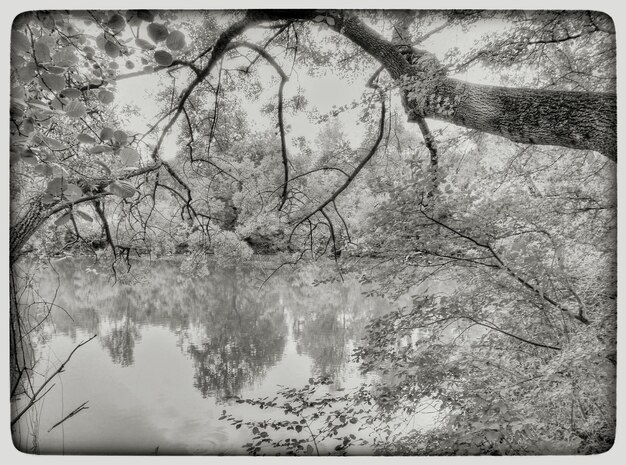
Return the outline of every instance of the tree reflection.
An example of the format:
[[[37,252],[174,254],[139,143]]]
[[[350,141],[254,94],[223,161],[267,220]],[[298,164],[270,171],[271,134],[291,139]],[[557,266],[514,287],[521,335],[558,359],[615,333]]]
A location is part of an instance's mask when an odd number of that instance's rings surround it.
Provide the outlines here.
[[[203,341],[190,343],[187,350],[194,363],[194,385],[204,397],[213,396],[220,399],[239,394],[244,386],[248,386],[263,378],[268,369],[275,365],[282,356],[287,338],[287,328],[283,312],[278,305],[278,293],[271,291],[264,291],[257,288],[251,275],[240,270],[230,270],[229,274],[224,274],[217,278],[209,296],[204,300],[206,307],[199,321],[203,331]]]
[[[125,318],[121,323],[115,322],[113,327],[108,334],[104,335],[100,339],[101,344],[105,347],[110,355],[113,362],[125,366],[131,366],[134,362],[134,354],[135,342],[140,339],[140,334],[133,321],[129,318]]]
[[[132,285],[113,285],[106,273],[91,261],[76,259],[56,264],[49,274],[41,277],[40,290],[43,296],[55,296],[55,302],[65,311],[55,310],[54,327],[57,332],[75,337],[78,330],[99,334],[100,341],[114,363],[127,367],[135,363],[134,350],[141,338],[142,328],[158,326],[167,328],[177,336],[177,345],[193,364],[193,384],[203,396],[221,399],[240,394],[242,390],[263,379],[268,370],[281,360],[289,337],[293,337],[298,352],[312,358],[314,374],[328,376],[336,381],[350,355],[347,346],[362,334],[366,321],[388,309],[388,303],[363,297],[358,282],[330,283],[314,287],[310,285],[317,273],[274,276],[271,281],[259,288],[264,276],[251,268],[221,268],[201,279],[181,275],[178,262],[135,263],[132,268],[143,280]]]

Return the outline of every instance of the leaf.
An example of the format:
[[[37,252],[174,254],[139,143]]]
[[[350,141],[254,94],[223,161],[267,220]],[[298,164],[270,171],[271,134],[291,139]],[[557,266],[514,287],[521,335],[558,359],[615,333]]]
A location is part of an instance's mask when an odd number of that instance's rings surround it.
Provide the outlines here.
[[[99,165],[104,170],[107,175],[111,175],[111,171],[109,167],[103,162],[99,160],[94,160],[94,163]]]
[[[110,127],[106,127],[102,129],[100,133],[100,138],[103,140],[111,140],[113,137],[114,133],[113,129],[109,128]]]
[[[312,20],[315,22],[321,22],[325,21],[325,18],[327,18],[323,15],[318,15]]]
[[[68,184],[66,189],[63,192],[64,197],[65,197],[70,201],[75,201],[79,199],[83,196],[83,192],[82,191],[77,185],[73,184]]]
[[[41,198],[42,203],[46,205],[49,205],[54,203],[57,202],[57,198],[47,193],[45,193]]]
[[[295,428],[298,433],[300,433],[302,430],[303,429],[302,426],[298,425],[297,424]]]
[[[89,144],[98,142],[96,140],[96,139],[89,135],[84,133],[82,133],[77,136],[77,140],[81,143],[87,143]]]
[[[121,145],[125,145],[127,142],[128,138],[127,134],[123,131],[120,130],[116,130],[113,135],[113,142],[121,146]]]
[[[135,65],[135,63],[129,60],[125,62],[125,67],[130,70],[130,69],[134,69]]]
[[[73,48],[67,47],[57,51],[52,57],[53,62],[58,66],[65,67],[69,67],[74,65],[78,63],[79,58],[74,52]]]
[[[49,62],[50,60],[50,50],[47,44],[40,40],[34,44],[35,58],[39,64]]]
[[[107,25],[114,33],[118,33],[124,30],[126,23],[124,17],[119,14],[113,14],[109,19],[107,23]]]
[[[68,183],[64,178],[60,177],[56,177],[48,182],[46,190],[47,193],[54,196],[61,196],[63,192],[67,187]]]
[[[84,220],[89,222],[93,222],[93,220],[91,216],[81,211],[77,210],[74,213],[79,217]]]
[[[67,148],[63,143],[53,138],[48,137],[46,136],[42,136],[42,141],[50,148],[54,150],[63,150]]]
[[[29,135],[34,132],[35,129],[34,124],[34,120],[31,118],[27,118],[25,119],[24,119],[21,125],[21,132],[24,134]]]
[[[152,50],[156,48],[156,46],[145,40],[140,38],[136,38],[138,39],[135,39],[135,44],[139,47],[144,50]]]
[[[147,30],[148,35],[153,42],[157,43],[165,40],[169,34],[167,27],[161,24],[156,23],[152,23],[148,25]]]
[[[55,66],[49,65],[45,68],[52,74],[59,75],[64,73],[66,70],[66,68],[59,66]]]
[[[113,102],[115,98],[115,94],[113,92],[103,89],[101,90],[100,90],[98,94],[98,98],[103,104],[107,104],[107,105]]]
[[[139,153],[135,150],[131,148],[124,148],[120,151],[119,155],[123,163],[127,166],[130,166],[137,167],[141,158]]]
[[[142,20],[148,22],[153,22],[155,18],[153,13],[151,11],[147,10],[137,10],[137,17]]]
[[[71,214],[69,211],[61,216],[55,221],[55,225],[60,226],[68,222],[71,218]]]
[[[42,176],[46,177],[51,175],[52,173],[52,168],[48,165],[44,163],[38,163],[34,168],[34,172],[39,175]]]
[[[172,56],[169,52],[163,50],[159,50],[154,53],[154,58],[157,64],[161,65],[162,66],[167,66],[171,65],[173,61],[173,57]]]
[[[186,45],[185,35],[181,32],[176,30],[175,31],[171,31],[166,40],[166,46],[171,50],[175,51],[183,49]]]
[[[26,52],[31,50],[31,45],[29,40],[25,34],[19,31],[12,31],[11,36],[11,50],[18,53],[22,52]]]
[[[66,88],[61,91],[59,95],[63,97],[65,97],[69,99],[77,99],[81,97],[82,96],[82,92],[78,89],[72,88]]]
[[[500,437],[500,434],[496,431],[487,431],[486,436],[486,437],[489,441],[494,442],[498,441]]]
[[[56,93],[62,91],[66,86],[66,82],[63,76],[51,74],[52,73],[42,73],[39,80],[41,85],[44,89],[48,89]]]
[[[116,43],[109,41],[107,41],[104,46],[104,49],[108,56],[112,58],[117,58],[120,54],[121,53],[120,48]]]
[[[309,444],[308,446],[307,444],[306,451],[307,455],[312,455],[313,453],[313,447]]]
[[[122,181],[115,181],[108,186],[109,191],[115,195],[122,198],[128,198],[133,196],[136,192],[135,188],[129,183]]]
[[[66,106],[65,111],[66,115],[73,118],[78,118],[86,116],[86,110],[85,106],[81,101],[73,100]]]
[[[327,24],[331,26],[333,26],[335,25],[335,21],[334,18],[330,17],[327,17],[326,20]]]
[[[111,146],[107,145],[100,144],[93,147],[89,149],[89,153],[94,154],[98,154],[106,152],[113,151],[113,149]]]

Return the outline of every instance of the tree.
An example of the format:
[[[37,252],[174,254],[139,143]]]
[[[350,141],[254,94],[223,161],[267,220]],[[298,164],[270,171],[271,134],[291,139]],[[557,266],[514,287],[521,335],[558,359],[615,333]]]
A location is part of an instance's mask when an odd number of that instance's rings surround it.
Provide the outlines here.
[[[521,396],[528,402],[513,407],[515,419],[528,411],[554,411],[560,422],[567,414],[560,407],[569,392],[582,393],[581,422],[571,414],[571,428],[587,440],[587,450],[602,450],[611,434],[611,398],[597,390],[610,380],[614,362],[614,266],[616,127],[614,28],[610,17],[598,12],[354,12],[334,10],[253,10],[228,14],[203,13],[194,18],[174,12],[129,11],[35,12],[20,15],[13,24],[11,54],[11,313],[15,323],[14,341],[21,340],[16,263],[29,243],[38,251],[66,232],[86,249],[107,248],[115,274],[131,268],[131,255],[190,250],[190,261],[201,270],[203,256],[213,251],[226,261],[251,255],[250,247],[269,237],[272,248],[285,253],[283,265],[332,253],[339,275],[351,267],[338,263],[343,251],[382,258],[390,265],[362,275],[364,281],[376,280],[379,292],[396,298],[435,275],[458,283],[456,295],[416,298],[400,312],[374,322],[369,344],[360,353],[365,370],[381,364],[397,389],[396,406],[426,395],[476,416],[468,423],[452,420],[440,440],[454,438],[452,450],[503,451],[504,434],[496,436],[485,421],[510,408],[493,411],[476,399],[501,395],[503,402],[514,402],[519,377],[502,378],[489,367],[469,364],[474,354],[500,350],[503,370],[520,374],[545,363],[554,369]],[[362,99],[353,103],[367,127],[361,148],[351,148],[332,121],[316,142],[289,140],[289,114],[305,108],[304,96],[285,97],[285,86],[296,63],[316,72],[331,64],[340,73],[370,75]],[[172,85],[161,92],[162,116],[142,135],[124,130],[124,115],[110,110],[117,81],[155,73],[172,76]],[[492,17],[508,23],[502,34],[477,42],[472,51],[450,52],[442,62],[428,52],[427,39],[449,28],[465,30]],[[273,128],[255,131],[245,112],[245,101],[270,88],[276,94],[262,109]],[[452,75],[477,64],[500,73],[507,86],[463,82]],[[476,327],[486,332],[462,347],[453,346],[445,329],[451,324],[462,333]],[[543,432],[520,424],[510,450],[521,451]],[[433,382],[425,385],[403,366],[407,359],[418,360]],[[177,127],[180,151],[173,160],[164,156],[164,140]],[[482,431],[480,444],[469,444],[455,432],[459,424]],[[428,126],[431,119],[462,127],[448,138]],[[562,387],[551,399],[536,398],[546,379]],[[426,327],[433,334],[417,345],[411,338]],[[559,426],[551,437],[571,442],[566,429]],[[605,365],[600,375],[591,377],[591,362]],[[399,122],[398,110],[419,130]],[[583,358],[577,351],[587,343],[593,348]],[[406,350],[397,348],[401,338],[411,341]],[[465,395],[449,388],[464,382]],[[469,365],[479,371],[473,385]],[[337,108],[327,119],[349,109]],[[385,177],[375,170],[385,165]],[[433,360],[445,359],[444,369]],[[581,362],[568,371],[570,361]],[[589,405],[600,406],[592,415]]]
[[[201,69],[194,63],[172,58],[172,52],[176,53],[186,47],[185,36],[177,30],[167,42],[168,27],[155,20],[153,13],[77,13],[69,16],[61,12],[26,14],[17,18],[14,29],[12,55],[16,84],[13,89],[13,156],[40,163],[49,150],[54,154],[65,149],[54,140],[32,141],[35,128],[48,121],[56,111],[77,122],[86,117],[88,105],[99,107],[108,103],[115,95],[105,87],[113,85],[119,57],[128,56],[132,49],[120,36],[126,28],[138,27],[145,21],[151,24],[149,35],[153,42],[137,38],[133,48],[149,50],[164,40],[170,51],[159,50],[153,54],[157,67],[188,67],[197,75],[182,93],[162,134],[166,133],[186,110],[187,101],[207,79],[225,54],[236,48],[248,47],[278,66],[271,56],[260,46],[236,41],[237,37],[252,27],[269,23],[276,24],[281,32],[302,23],[322,23],[346,38],[380,63],[394,81],[401,82],[402,97],[409,119],[434,118],[481,131],[497,134],[518,142],[555,145],[599,151],[608,158],[615,160],[615,95],[608,93],[494,87],[465,83],[447,76],[443,68],[424,50],[400,47],[385,39],[352,13],[337,11],[290,10],[251,10],[230,26],[198,57],[209,56],[206,63]],[[16,257],[31,235],[46,219],[79,203],[104,197],[103,188],[112,184],[112,177],[79,188],[85,195],[68,203],[59,203],[60,197],[32,200],[25,214],[13,221],[11,237],[11,256]],[[130,140],[105,139],[96,131],[91,136],[84,134],[83,141],[99,139],[107,144],[95,146],[91,151],[119,150],[126,163],[132,165],[136,156]],[[147,173],[164,170],[180,180],[168,163],[164,163],[159,154],[162,136],[150,155],[153,164],[117,177],[117,184]],[[582,34],[613,34],[609,17],[589,13],[587,22],[581,19]],[[92,39],[76,30],[70,18],[81,15],[102,31],[96,38],[104,57],[91,46]],[[88,74],[76,73],[81,55],[95,68]],[[127,185],[123,184],[120,194],[133,194]],[[278,116],[282,118],[282,99],[279,98]],[[50,49],[58,43],[64,46],[59,50]],[[280,132],[284,136],[284,124],[279,123]],[[29,100],[24,99],[27,87]],[[38,104],[35,96],[43,98]],[[54,192],[55,183],[48,190]]]

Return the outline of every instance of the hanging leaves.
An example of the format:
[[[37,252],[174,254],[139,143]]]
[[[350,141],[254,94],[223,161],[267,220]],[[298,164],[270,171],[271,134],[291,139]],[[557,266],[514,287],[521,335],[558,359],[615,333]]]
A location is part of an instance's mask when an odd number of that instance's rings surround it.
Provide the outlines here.
[[[139,153],[135,150],[131,148],[122,148],[119,154],[120,158],[125,165],[129,167],[134,167],[138,166],[141,158]]]
[[[173,61],[173,57],[172,56],[169,52],[163,50],[159,50],[154,53],[154,56],[156,63],[162,66],[167,66],[171,65]]]
[[[66,98],[71,99],[77,99],[81,97],[83,93],[79,90],[74,88],[66,88],[61,91],[59,95]]]
[[[113,149],[111,146],[107,145],[100,144],[95,146],[90,149],[89,148],[89,153],[94,154],[98,154],[106,152],[113,151]]]
[[[105,141],[107,140],[111,140],[113,137],[114,133],[113,129],[109,128],[110,127],[106,127],[101,130],[100,135],[101,140]]]
[[[166,40],[169,34],[167,27],[161,24],[155,23],[150,23],[147,28],[147,32],[150,39],[156,43]]]
[[[72,118],[80,118],[86,116],[86,107],[81,101],[72,100],[66,107],[65,111],[66,115]]]
[[[34,46],[35,58],[39,64],[49,62],[51,58],[50,53],[50,49],[47,44],[40,40],[35,42]]]
[[[120,54],[121,53],[119,45],[111,41],[107,41],[104,46],[104,49],[108,56],[112,58],[117,58]]]
[[[68,200],[73,202],[81,198],[83,194],[82,190],[76,185],[74,184],[68,184],[66,189],[63,192],[63,196]]]
[[[183,49],[186,45],[185,35],[181,32],[177,30],[170,32],[166,40],[166,45],[170,50],[177,51]]]
[[[124,131],[120,130],[116,130],[113,134],[112,140],[115,145],[121,146],[126,144],[128,140],[128,136],[127,135]]]
[[[79,210],[75,210],[74,213],[75,215],[81,219],[89,222],[93,222],[93,220],[91,216]]]
[[[103,162],[99,160],[94,160],[94,163],[98,165],[105,171],[106,175],[110,175],[111,173],[111,171],[109,167]]]
[[[136,189],[130,183],[123,181],[113,181],[108,187],[109,191],[115,195],[122,198],[127,198],[131,197],[136,193]]]
[[[39,160],[32,151],[32,150],[29,149],[22,151],[20,155],[22,161],[32,165],[36,164],[40,161]]]
[[[136,39],[135,40],[135,44],[140,48],[144,50],[152,50],[156,48],[157,47],[153,44],[143,39],[139,38],[138,38]]]
[[[89,135],[84,133],[82,133],[77,136],[77,140],[81,143],[91,144],[97,142],[96,139]]]
[[[31,50],[31,45],[29,40],[25,34],[19,31],[12,31],[11,36],[11,49],[14,53],[18,53],[27,52]]]
[[[107,25],[114,33],[118,33],[125,29],[126,23],[124,17],[119,14],[113,14],[109,19],[107,23]]]
[[[71,217],[71,212],[68,212],[62,215],[58,218],[56,219],[54,224],[57,226],[61,226],[65,224],[70,221]]]
[[[54,196],[61,196],[63,192],[67,189],[68,184],[64,177],[54,177],[48,184],[46,190],[47,193]]]
[[[46,88],[54,92],[59,92],[66,88],[66,84],[65,80],[62,76],[56,75],[49,73],[42,73],[39,80],[43,88]]]
[[[113,92],[103,89],[98,92],[98,99],[104,104],[110,104],[114,101],[115,97],[115,95]]]
[[[69,67],[74,65],[78,63],[79,59],[74,51],[73,47],[67,47],[58,51],[53,55],[52,60],[57,66],[64,67]]]
[[[39,163],[34,167],[34,171],[37,175],[45,177],[52,175],[52,168],[48,165],[44,163]]]
[[[153,22],[155,18],[153,13],[151,11],[147,10],[137,10],[137,17],[142,20],[148,22]]]

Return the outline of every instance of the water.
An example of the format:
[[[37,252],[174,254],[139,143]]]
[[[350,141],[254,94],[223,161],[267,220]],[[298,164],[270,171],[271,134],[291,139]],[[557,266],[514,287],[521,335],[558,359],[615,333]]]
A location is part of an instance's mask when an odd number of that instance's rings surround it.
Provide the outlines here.
[[[218,419],[224,409],[247,419],[267,418],[272,412],[230,403],[230,396],[261,397],[274,394],[279,386],[302,387],[311,376],[327,375],[333,380],[331,391],[357,386],[363,379],[349,355],[358,343],[369,320],[390,310],[390,303],[378,298],[365,298],[358,283],[351,281],[312,286],[312,280],[321,278],[315,270],[295,275],[276,275],[261,287],[263,275],[251,268],[211,269],[209,276],[198,278],[183,277],[177,264],[161,262],[137,263],[132,268],[143,281],[132,285],[112,284],[108,276],[90,261],[65,259],[41,273],[31,299],[52,301],[57,304],[36,345],[40,374],[59,365],[78,343],[97,333],[97,338],[79,349],[56,381],[54,387],[37,406],[36,415],[20,421],[17,436],[21,448],[28,451],[36,440],[40,453],[69,454],[89,453],[152,454],[158,446],[158,454],[242,454],[251,434],[246,428],[237,429]],[[86,400],[88,408],[49,432],[47,430]]]

